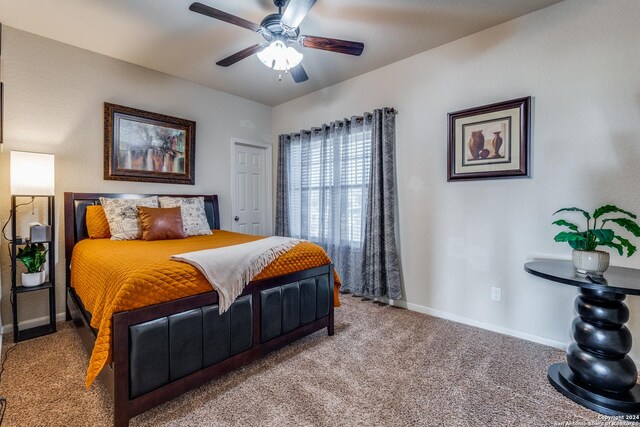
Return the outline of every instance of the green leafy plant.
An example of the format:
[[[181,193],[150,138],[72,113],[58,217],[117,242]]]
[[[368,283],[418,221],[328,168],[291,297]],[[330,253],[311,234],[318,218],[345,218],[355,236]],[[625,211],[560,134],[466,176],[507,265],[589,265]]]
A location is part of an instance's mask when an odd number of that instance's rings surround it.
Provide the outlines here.
[[[580,231],[579,226],[563,219],[556,220],[551,224],[566,227],[570,230],[557,233],[554,240],[557,242],[567,242],[573,249],[581,251],[595,251],[598,246],[603,246],[616,249],[621,256],[626,249],[628,258],[638,250],[629,240],[616,234],[614,230],[604,227],[607,225],[615,224],[631,233],[634,237],[640,237],[640,227],[634,220],[637,218],[635,214],[619,208],[614,205],[605,205],[598,208],[591,214],[585,210],[574,207],[560,209],[554,213],[554,215],[562,212],[580,212],[586,220],[586,230]],[[601,218],[608,214],[623,214],[614,218]]]
[[[19,248],[16,256],[25,266],[27,270],[27,273],[37,273],[42,271],[46,260],[46,255],[48,251],[43,243],[35,244],[37,243],[31,243],[21,248]]]

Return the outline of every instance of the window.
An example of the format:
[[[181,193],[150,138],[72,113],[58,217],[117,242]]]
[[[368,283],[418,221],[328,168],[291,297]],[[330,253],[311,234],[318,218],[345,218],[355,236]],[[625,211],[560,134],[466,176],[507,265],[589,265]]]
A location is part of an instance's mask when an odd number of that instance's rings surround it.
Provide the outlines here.
[[[364,235],[366,204],[368,195],[369,175],[371,160],[371,129],[365,130],[361,119],[360,123],[340,122],[294,137],[289,147],[288,191],[289,195],[289,220],[291,236],[305,239],[327,246],[350,246],[357,249],[362,246]]]
[[[335,122],[320,128],[279,136],[278,177],[276,200],[276,234],[309,240],[323,247],[340,275],[343,291],[358,295],[381,296],[396,299],[402,296],[395,238],[395,178],[394,174],[395,126],[395,108],[384,108],[347,120]]]

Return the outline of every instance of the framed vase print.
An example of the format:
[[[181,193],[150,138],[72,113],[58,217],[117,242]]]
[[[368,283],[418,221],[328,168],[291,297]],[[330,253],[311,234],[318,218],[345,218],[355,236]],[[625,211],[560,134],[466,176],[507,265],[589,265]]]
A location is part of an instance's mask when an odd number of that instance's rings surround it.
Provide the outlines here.
[[[104,103],[104,179],[112,180],[195,185],[195,121],[183,119],[109,103]]]
[[[454,112],[448,114],[448,181],[526,177],[530,176],[530,122],[531,96]]]

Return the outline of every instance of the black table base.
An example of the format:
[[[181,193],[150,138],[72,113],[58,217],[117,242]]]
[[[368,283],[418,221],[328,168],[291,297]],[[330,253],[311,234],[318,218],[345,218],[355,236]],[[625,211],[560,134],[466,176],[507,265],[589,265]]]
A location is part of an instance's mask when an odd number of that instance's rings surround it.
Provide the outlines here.
[[[575,308],[578,315],[572,323],[572,332],[575,342],[570,345],[567,351],[567,363],[555,364],[548,369],[548,379],[555,388],[567,397],[584,406],[605,415],[624,415],[640,413],[640,385],[636,384],[638,372],[633,360],[627,355],[632,346],[632,336],[625,324],[629,318],[629,311],[624,301],[626,294],[612,292],[604,287],[596,290],[584,288],[580,290],[581,294],[575,299]]]
[[[541,261],[525,264],[525,271],[545,279],[580,287],[580,294],[575,300],[574,306],[578,315],[572,323],[572,334],[575,341],[568,348],[566,355],[566,363],[553,364],[548,369],[548,379],[554,388],[570,399],[592,410],[608,416],[638,416],[640,412],[640,385],[637,384],[638,372],[634,362],[628,354],[632,347],[632,336],[625,324],[629,319],[629,311],[624,301],[627,294],[640,295],[640,277],[639,270],[616,267],[612,267],[608,270],[602,283],[595,283],[575,272],[571,263],[560,261]]]
[[[640,385],[636,385],[629,391],[622,393],[613,393],[591,387],[581,382],[574,374],[566,363],[558,363],[551,365],[548,369],[548,379],[555,389],[575,402],[581,405],[599,413],[610,416],[617,416],[635,414],[640,413]]]

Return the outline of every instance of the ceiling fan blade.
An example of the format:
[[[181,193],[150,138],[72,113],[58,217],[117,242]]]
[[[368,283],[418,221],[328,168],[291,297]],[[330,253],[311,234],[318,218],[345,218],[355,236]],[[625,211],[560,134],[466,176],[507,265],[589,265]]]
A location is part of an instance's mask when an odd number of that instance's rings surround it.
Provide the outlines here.
[[[263,49],[267,45],[263,44],[256,44],[251,46],[225,58],[217,62],[216,64],[223,67],[227,67],[256,53]]]
[[[302,65],[300,64],[295,67],[291,68],[289,71],[293,79],[296,83],[301,83],[309,79]]]
[[[364,48],[364,43],[329,38],[304,35],[306,36],[301,36],[303,46],[310,48],[323,50],[357,56],[361,54]]]
[[[212,18],[220,20],[242,27],[246,28],[252,31],[257,32],[261,27],[257,24],[239,17],[235,16],[211,7],[198,2],[195,2],[190,5],[189,9],[194,12],[199,13]]]
[[[281,19],[281,23],[284,28],[292,30],[296,29],[304,19],[317,0],[290,0]]]

